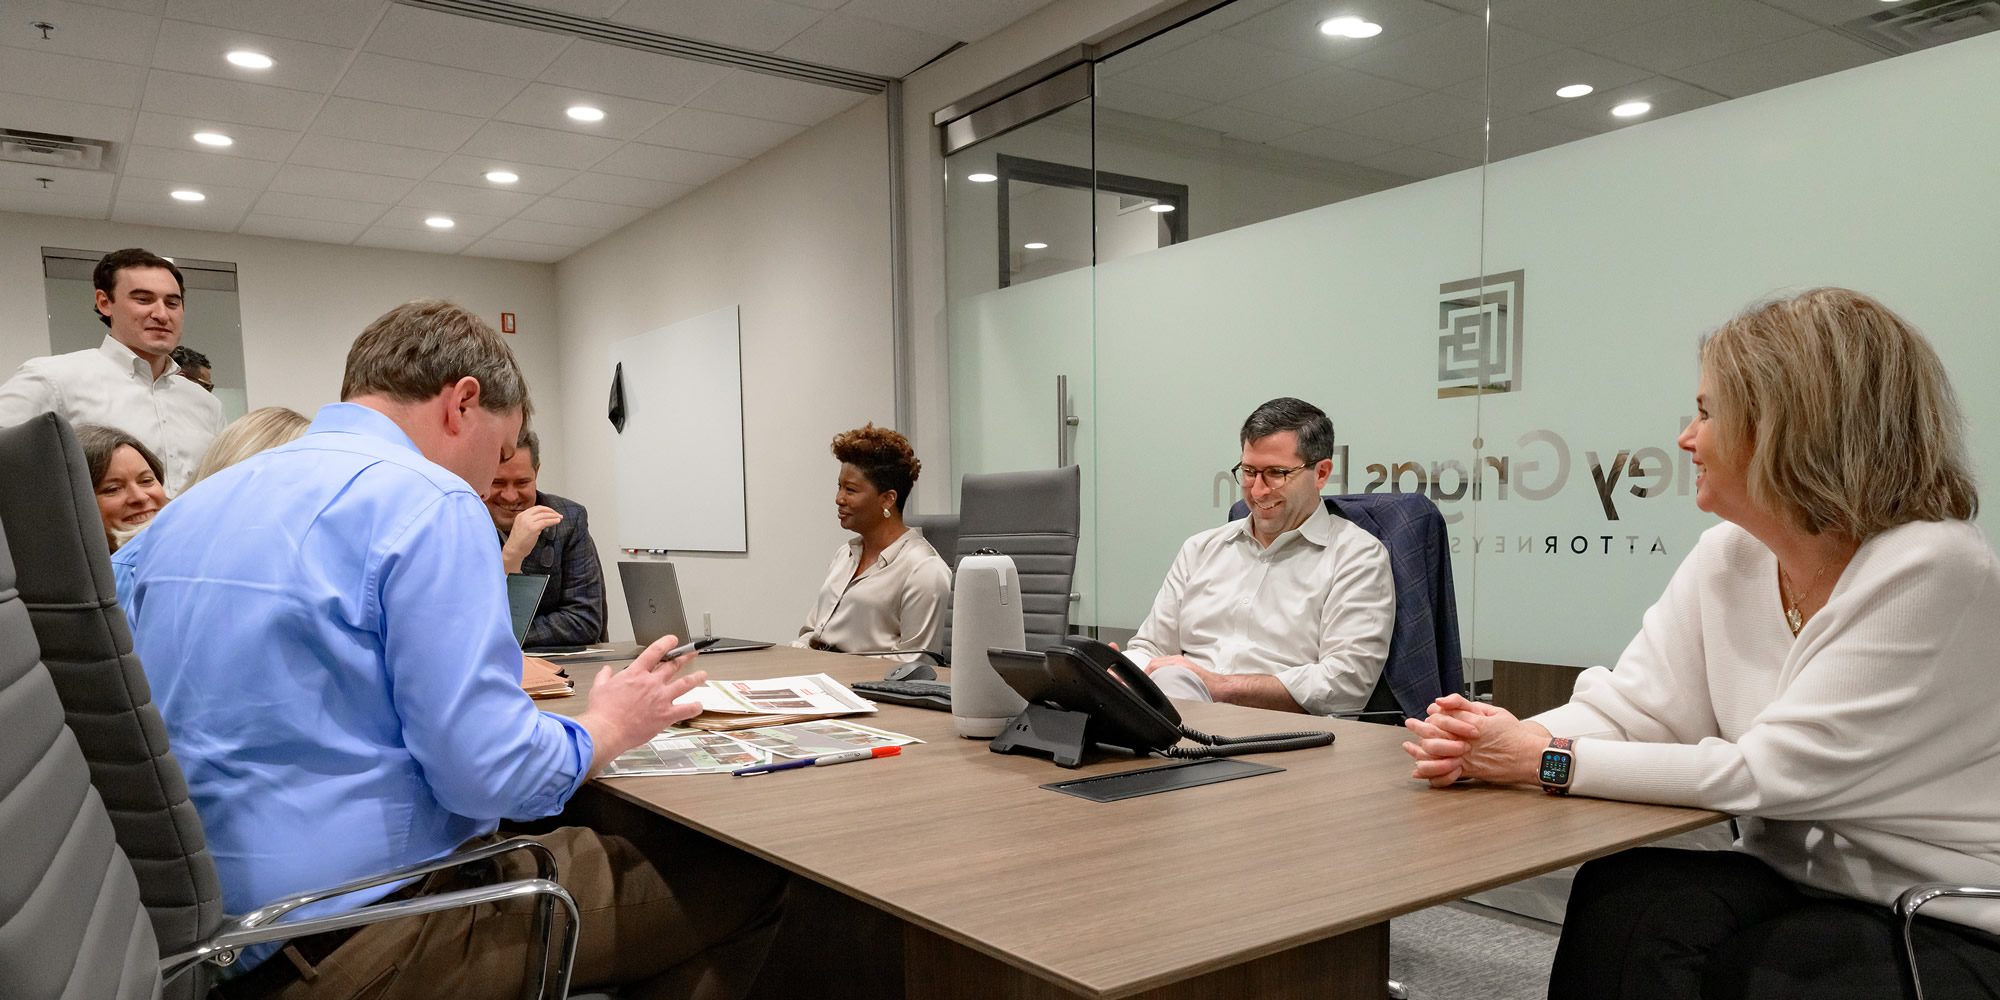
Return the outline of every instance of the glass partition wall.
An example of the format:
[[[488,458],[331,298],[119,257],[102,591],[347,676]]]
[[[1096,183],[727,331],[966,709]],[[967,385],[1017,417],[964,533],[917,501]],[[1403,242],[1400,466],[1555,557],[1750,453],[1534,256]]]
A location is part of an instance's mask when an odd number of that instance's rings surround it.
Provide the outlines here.
[[[1082,464],[1085,538],[1072,621],[1116,639],[1140,623],[1183,539],[1227,517],[1241,420],[1265,398],[1298,395],[1330,413],[1339,439],[1331,493],[1423,491],[1446,517],[1468,681],[1484,684],[1491,661],[1578,666],[1613,662],[1710,518],[1692,505],[1692,468],[1674,441],[1692,411],[1699,337],[1754,300],[1825,283],[1871,292],[1918,322],[1959,374],[1979,468],[1994,467],[2000,404],[1963,381],[1998,360],[1974,292],[1994,264],[2000,202],[1954,194],[1983,190],[2000,134],[1978,104],[1952,98],[2000,85],[2000,37],[1991,18],[1925,0],[1784,0],[1739,4],[1362,0],[1239,0],[1088,62],[1088,85],[1072,103],[947,156],[949,336],[955,459],[968,472]]]

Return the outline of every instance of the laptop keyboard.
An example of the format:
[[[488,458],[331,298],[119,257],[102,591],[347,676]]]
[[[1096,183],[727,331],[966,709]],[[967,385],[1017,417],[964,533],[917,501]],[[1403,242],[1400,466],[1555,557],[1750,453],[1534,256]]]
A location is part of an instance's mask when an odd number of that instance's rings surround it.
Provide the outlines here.
[[[950,686],[947,682],[910,680],[894,681],[858,681],[850,685],[852,689],[874,700],[944,711],[951,710]]]

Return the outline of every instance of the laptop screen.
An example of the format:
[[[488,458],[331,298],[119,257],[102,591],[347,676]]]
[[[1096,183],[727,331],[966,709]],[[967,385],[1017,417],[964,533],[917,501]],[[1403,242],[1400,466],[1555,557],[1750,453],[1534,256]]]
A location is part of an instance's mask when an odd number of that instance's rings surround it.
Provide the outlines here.
[[[518,644],[523,644],[549,578],[541,575],[519,574],[510,574],[506,577],[511,624]]]

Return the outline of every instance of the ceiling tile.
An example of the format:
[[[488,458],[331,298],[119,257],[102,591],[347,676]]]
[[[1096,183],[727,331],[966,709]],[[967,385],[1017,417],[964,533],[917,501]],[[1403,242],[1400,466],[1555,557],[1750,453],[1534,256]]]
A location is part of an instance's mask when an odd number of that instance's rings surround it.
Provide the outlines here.
[[[126,177],[120,181],[112,209],[113,220],[232,232],[259,196],[255,188],[232,187],[204,182],[189,183],[146,178]],[[191,188],[205,194],[205,200],[197,203],[180,202],[171,198],[168,192],[181,188]]]
[[[577,170],[527,164],[505,158],[453,155],[429,174],[427,180],[478,187],[491,184],[483,179],[485,172],[496,169],[512,170],[520,178],[514,184],[496,187],[497,190],[516,191],[532,195],[546,194],[576,175]]]
[[[828,13],[777,50],[777,54],[791,58],[894,78],[903,77],[955,45],[954,39],[869,19],[844,12]]]
[[[696,108],[807,126],[816,124],[862,101],[867,95],[734,68],[724,78],[689,103]]]
[[[1496,69],[1488,80],[1475,79],[1444,89],[1450,95],[1473,100],[1484,100],[1490,84],[1492,106],[1496,115],[1522,114],[1562,104],[1567,99],[1556,96],[1557,88],[1582,82],[1600,90],[1621,86],[1649,76],[1647,71],[1577,49],[1570,48],[1557,50],[1512,66]]]
[[[670,3],[645,2],[629,3],[612,16],[612,20],[670,34],[764,52],[771,52],[802,32],[821,16],[818,12],[771,0],[676,0]]]
[[[597,172],[699,186],[748,161],[736,158],[632,142],[595,165],[592,169]]]
[[[729,71],[724,67],[635,49],[578,39],[537,78],[542,82],[594,92],[676,105],[684,103],[722,78]]]
[[[581,247],[600,239],[611,231],[607,228],[579,226],[527,220],[517,218],[506,223],[493,230],[491,235],[495,238],[550,245]]]
[[[1215,34],[1120,74],[1121,81],[1219,103],[1270,87],[1321,68],[1323,64],[1313,59]]]
[[[1336,66],[1327,66],[1271,87],[1241,96],[1230,102],[1236,106],[1283,118],[1315,124],[1327,124],[1394,104],[1423,94],[1420,88]]]
[[[967,42],[975,41],[1016,22],[1048,4],[1052,0],[981,0],[969,3],[940,3],[935,0],[852,0],[841,8],[841,12],[914,29],[930,34]],[[1239,0],[1240,4],[1255,0]]]
[[[473,238],[453,231],[415,230],[386,227],[372,227],[354,240],[354,245],[378,248],[449,254],[459,253],[473,242]]]
[[[385,212],[385,206],[366,202],[278,192],[267,192],[254,204],[254,211],[259,214],[323,221],[360,224],[371,223]]]
[[[1099,107],[1112,109],[1146,117],[1161,119],[1176,119],[1210,105],[1201,99],[1159,90],[1130,83],[1121,76],[1098,80],[1096,100]]]
[[[116,175],[109,172],[74,170],[0,161],[0,190],[32,194],[45,194],[51,198],[76,199],[104,199],[107,211],[109,206],[108,200],[116,188]],[[41,178],[49,178],[50,184],[41,183]]]
[[[223,122],[303,132],[320,106],[321,95],[269,86],[153,69],[148,76],[142,109],[152,112],[212,119]]]
[[[479,118],[335,97],[327,99],[312,124],[312,134],[428,149],[448,153],[459,149],[481,126]]]
[[[364,173],[373,173],[413,179],[425,177],[446,158],[443,152],[320,135],[307,135],[300,139],[289,157],[291,163]]]
[[[796,6],[802,6],[824,11],[838,10],[846,4],[849,0],[783,0]]]
[[[1358,165],[1415,178],[1429,178],[1478,166],[1477,162],[1418,147],[1404,147],[1358,161]]]
[[[1436,93],[1428,93],[1406,101],[1336,122],[1338,129],[1393,142],[1414,144],[1483,125],[1485,119],[1484,108],[1478,103]]]
[[[485,118],[494,115],[526,85],[515,78],[362,52],[357,54],[333,94],[342,97]]]
[[[1324,0],[1294,0],[1224,30],[1222,34],[1239,40],[1324,61],[1341,61],[1410,37],[1427,28],[1453,20],[1479,21],[1467,14],[1420,0],[1356,0],[1341,3],[1336,11]],[[1370,39],[1333,38],[1319,32],[1318,25],[1334,13],[1361,16],[1382,26],[1383,32]]]
[[[1492,0],[1492,16],[1495,22],[1571,45],[1577,45],[1673,15],[1707,2],[1703,0]]]
[[[615,230],[653,211],[648,208],[583,201],[554,197],[543,197],[516,217],[530,221],[568,223],[582,226]]]
[[[216,131],[230,136],[235,142],[225,150],[214,151],[220,154],[254,159],[282,161],[300,141],[299,132],[222,122],[214,119],[185,118],[176,115],[140,112],[133,133],[133,143],[191,150],[210,150],[192,141],[192,134],[202,131]]]
[[[260,189],[269,183],[280,167],[276,162],[193,150],[134,145],[126,149],[123,170],[125,176],[163,179],[181,182],[208,182],[239,187]]]
[[[670,202],[695,188],[690,185],[647,179],[629,178],[606,174],[582,173],[552,192],[560,197],[615,204],[655,208]]]
[[[1602,91],[1535,113],[1534,117],[1590,132],[1602,132],[1642,124],[1719,102],[1725,98],[1711,92],[1665,77],[1650,77],[1632,84]],[[1652,109],[1646,116],[1630,119],[1614,118],[1609,112],[1616,104],[1643,99],[1652,104]]]
[[[805,130],[801,126],[683,107],[637,138],[639,142],[749,159],[767,151]]]
[[[1842,24],[1848,21],[1878,13],[1885,9],[1885,4],[1880,0],[1763,0],[1768,4],[1785,10],[1820,25],[1830,26]]]
[[[379,0],[312,0],[308,3],[294,2],[245,2],[241,0],[169,0],[164,11],[168,17],[285,38],[305,40],[351,49],[359,44],[385,5]]]
[[[422,210],[495,216],[502,219],[515,215],[537,201],[536,195],[489,186],[479,187],[427,181],[415,186],[401,201],[402,205]]]
[[[0,112],[0,127],[122,142],[132,130],[136,113],[129,109],[9,93],[4,95],[5,110]]]
[[[1182,123],[1216,131],[1245,142],[1265,143],[1311,129],[1308,124],[1223,105],[1217,105],[1179,119]]]
[[[385,205],[393,203],[415,186],[415,181],[404,178],[323,168],[292,163],[285,165],[267,186],[272,191],[374,203]]]
[[[1491,161],[1495,162],[1542,149],[1590,137],[1593,133],[1530,116],[1522,116],[1493,122],[1491,129]],[[1482,127],[1463,131],[1422,143],[1425,148],[1478,162],[1487,158],[1486,145],[1489,139],[1487,129]]]
[[[620,139],[631,139],[655,125],[674,109],[669,105],[616,96],[610,96],[543,83],[529,84],[506,106],[493,116],[496,121],[554,129],[574,134]],[[566,108],[581,104],[596,107],[605,113],[605,119],[592,123],[579,122],[567,117]]]
[[[5,211],[89,219],[103,219],[109,216],[112,196],[108,190],[99,194],[67,196],[54,191],[23,191],[0,188],[0,211]]]
[[[553,263],[562,260],[575,252],[577,248],[561,247],[486,238],[474,242],[462,252],[468,256],[496,258],[536,262]]]
[[[81,0],[79,1],[94,6],[108,7],[133,12],[152,14],[160,14],[164,6],[165,0]]]
[[[1695,8],[1585,43],[1582,48],[1623,62],[1664,73],[1813,30],[1813,23],[1758,3],[1744,3],[1739,0],[1715,0]]]
[[[1398,148],[1394,143],[1347,133],[1330,128],[1322,127],[1295,134],[1275,141],[1270,145],[1340,162],[1354,162]]]
[[[242,221],[238,228],[239,232],[251,235],[340,244],[350,243],[366,229],[366,225],[280,217],[260,214],[253,212]]]
[[[124,108],[137,107],[143,90],[147,71],[142,67],[28,49],[8,49],[0,60],[0,93],[26,95]]]
[[[1461,81],[1481,79],[1488,65],[1498,69],[1558,50],[1559,43],[1496,24],[1489,39],[1485,26],[1478,20],[1468,18],[1449,21],[1343,62],[1346,66],[1427,89],[1440,89]]]
[[[570,37],[392,3],[363,47],[368,51],[423,62],[431,62],[476,71],[498,73],[522,79],[534,79],[551,64],[571,41]]]
[[[621,146],[617,140],[499,122],[488,122],[457,151],[462,155],[502,158],[521,162],[576,169],[587,167],[613,152]]]
[[[158,22],[157,17],[100,6],[56,0],[40,0],[20,10],[20,5],[10,5],[4,32],[0,30],[0,46],[82,57],[141,66],[147,65],[151,58]],[[20,30],[23,23],[42,19],[56,26],[46,40],[37,32]]]
[[[226,207],[198,207],[190,211],[184,206],[137,200],[128,200],[121,195],[115,200],[109,217],[111,221],[133,225],[143,225],[202,231],[234,232],[245,214],[242,210]]]
[[[504,217],[442,210],[405,204],[393,207],[384,213],[371,229],[405,229],[473,239],[486,234],[504,221]],[[441,215],[453,220],[454,226],[447,230],[440,230],[429,226],[424,220]]]
[[[1722,94],[1735,97],[1791,84],[1888,58],[1888,54],[1828,30],[1820,30],[1734,53],[1716,60],[1675,70],[1674,77]]]
[[[152,61],[153,68],[322,94],[336,85],[351,53],[349,49],[170,19],[162,22]],[[239,47],[268,54],[276,64],[268,70],[251,70],[232,65],[225,60],[226,53]]]
[[[535,6],[587,17],[606,19],[620,7],[624,5],[625,0],[537,0]]]

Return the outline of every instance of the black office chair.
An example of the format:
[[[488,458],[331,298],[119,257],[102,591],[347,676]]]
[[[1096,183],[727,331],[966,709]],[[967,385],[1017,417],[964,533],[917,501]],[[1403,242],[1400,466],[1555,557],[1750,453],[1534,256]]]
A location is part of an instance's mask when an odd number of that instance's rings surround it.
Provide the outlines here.
[[[0,772],[32,754],[48,754],[52,726],[75,732],[69,743],[89,765],[88,785],[67,790],[71,800],[100,799],[109,812],[119,861],[137,876],[133,896],[148,912],[147,959],[168,998],[191,1000],[207,995],[215,968],[231,964],[247,946],[441,910],[517,898],[539,899],[542,933],[535,967],[541,996],[566,997],[578,934],[577,911],[567,892],[553,881],[553,857],[534,841],[518,839],[268,904],[232,919],[223,914],[219,881],[181,770],[168,745],[167,732],[133,648],[125,615],[117,602],[105,537],[81,447],[63,418],[47,413],[0,434],[0,531],[19,564],[31,567],[18,581],[18,594],[1,587],[0,620],[8,631],[0,645],[38,649],[52,690],[28,728],[0,727]],[[292,909],[310,902],[448,869],[516,850],[535,852],[542,877],[368,906],[334,916],[279,923]],[[23,999],[60,996],[62,988],[10,990],[0,977],[0,997]],[[557,906],[566,911],[565,938],[552,971]],[[71,802],[50,815],[76,818],[80,831],[92,823]],[[67,888],[57,895],[90,902],[97,897]],[[58,948],[48,956],[22,958],[35,963],[61,961]],[[95,874],[77,885],[110,884]],[[114,891],[102,902],[112,907],[121,897]],[[8,835],[10,850],[18,850],[19,837]]]
[[[1427,706],[1438,697],[1463,689],[1463,668],[1446,525],[1436,505],[1421,493],[1371,493],[1322,497],[1328,510],[1356,524],[1383,542],[1389,553],[1397,608],[1384,672],[1362,711],[1340,716],[1400,726],[1404,718],[1425,718]],[[1229,511],[1229,521],[1239,520],[1247,514],[1247,505],[1239,499]]]

